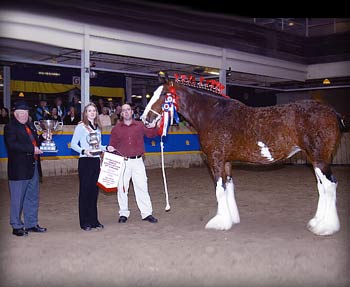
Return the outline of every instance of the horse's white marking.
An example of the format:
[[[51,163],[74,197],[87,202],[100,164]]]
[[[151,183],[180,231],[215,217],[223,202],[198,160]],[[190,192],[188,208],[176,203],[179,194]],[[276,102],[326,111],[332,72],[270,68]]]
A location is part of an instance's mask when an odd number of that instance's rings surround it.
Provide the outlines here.
[[[258,145],[261,149],[261,154],[264,158],[265,157],[271,161],[275,160],[274,159],[271,154],[269,150],[268,146],[266,146],[266,144],[260,141],[257,142]]]
[[[140,118],[143,122],[145,125],[146,123],[146,118],[151,109],[151,108],[156,101],[160,98],[161,93],[163,89],[163,85],[161,85],[155,90],[152,97],[146,107],[143,113]],[[153,123],[148,123],[148,126],[151,126],[154,122],[154,127],[157,120],[158,119],[156,119],[151,122]]]
[[[297,146],[294,146],[293,148],[287,157],[288,158],[292,157],[293,155],[302,150]]]
[[[319,195],[319,199],[316,212],[314,217],[310,220],[307,226],[310,231],[318,235],[331,235],[340,230],[340,224],[337,212],[336,203],[336,193],[337,183],[332,182],[323,174],[319,168],[315,168],[315,175],[316,173],[318,191]]]
[[[226,184],[224,189],[222,185],[222,178],[220,177],[217,182],[216,189],[216,196],[218,204],[217,214],[207,223],[205,227],[206,229],[227,230],[231,228],[233,223],[239,223],[240,221],[238,210],[234,196],[234,185],[232,179],[228,180]]]
[[[233,224],[237,224],[240,222],[240,218],[237,206],[235,199],[234,192],[234,184],[232,178],[227,178],[226,184],[226,188],[227,196],[226,194],[227,203],[230,213]]]

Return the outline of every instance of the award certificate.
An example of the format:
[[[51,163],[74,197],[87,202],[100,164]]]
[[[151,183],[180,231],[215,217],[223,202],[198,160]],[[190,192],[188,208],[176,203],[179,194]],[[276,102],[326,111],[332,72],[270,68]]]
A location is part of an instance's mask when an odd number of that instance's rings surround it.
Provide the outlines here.
[[[105,152],[104,154],[100,172],[97,185],[105,191],[108,192],[116,192],[119,180],[121,174],[124,169],[124,157],[109,152]]]

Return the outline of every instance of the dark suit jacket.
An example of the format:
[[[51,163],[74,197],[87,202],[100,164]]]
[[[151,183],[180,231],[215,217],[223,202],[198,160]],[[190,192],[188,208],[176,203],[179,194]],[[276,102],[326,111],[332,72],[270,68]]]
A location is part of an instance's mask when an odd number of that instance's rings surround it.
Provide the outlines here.
[[[26,131],[24,125],[17,121],[14,117],[4,128],[4,134],[5,144],[7,149],[8,155],[8,180],[24,180],[31,179],[34,174],[35,163],[34,152],[34,147],[29,136]],[[37,142],[38,147],[40,145],[39,140],[36,129],[32,123],[28,122],[29,127],[31,128],[33,135]],[[39,173],[41,175],[40,155],[39,158],[38,163]]]

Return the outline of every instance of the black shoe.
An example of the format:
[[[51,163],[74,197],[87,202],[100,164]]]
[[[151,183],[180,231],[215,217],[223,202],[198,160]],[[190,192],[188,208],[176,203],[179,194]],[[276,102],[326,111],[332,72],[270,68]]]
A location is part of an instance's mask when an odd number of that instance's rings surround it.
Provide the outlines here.
[[[28,228],[24,229],[28,232],[33,232],[42,233],[47,231],[47,228],[41,227],[38,225],[35,226],[30,228]]]
[[[93,228],[89,225],[87,226],[85,226],[81,227],[82,230],[87,231],[91,231],[92,229]]]
[[[22,228],[15,229],[14,227],[12,234],[18,236],[28,236],[28,232]]]
[[[100,230],[104,228],[104,225],[100,224],[102,223],[98,223],[92,227],[98,230]]]
[[[151,215],[148,216],[142,220],[147,221],[151,223],[157,223],[158,221],[158,219],[157,219]]]
[[[121,223],[126,223],[126,222],[128,218],[124,216],[120,216],[118,222]]]

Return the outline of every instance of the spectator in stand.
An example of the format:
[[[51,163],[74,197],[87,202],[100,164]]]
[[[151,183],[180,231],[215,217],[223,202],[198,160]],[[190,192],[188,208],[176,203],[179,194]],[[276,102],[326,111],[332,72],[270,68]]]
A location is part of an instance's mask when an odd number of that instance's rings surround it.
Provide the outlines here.
[[[57,109],[57,114],[61,119],[62,120],[63,120],[67,113],[67,109],[66,108],[63,104],[62,99],[61,97],[56,97],[55,102],[55,106]]]
[[[116,104],[115,111],[116,117],[117,115],[117,120],[121,120],[122,118],[121,114],[122,108],[120,104],[118,104],[120,103]]]
[[[51,110],[51,115],[50,119],[55,120],[61,122],[62,120],[60,116],[59,117],[57,107],[53,107]]]
[[[114,100],[110,100],[109,102],[108,100],[108,107],[110,112],[109,114],[111,115],[115,113],[116,109],[115,110],[115,105],[113,101]]]
[[[0,118],[0,124],[7,124],[9,121],[9,111],[6,107],[2,107],[1,109]]]
[[[36,109],[35,116],[36,120],[39,121],[44,119],[48,119],[50,115],[49,109],[47,105],[47,101],[45,99],[41,99],[43,100],[40,100],[39,105]]]
[[[97,104],[98,114],[102,114],[102,112],[104,105],[104,100],[103,98],[99,98]]]
[[[76,112],[79,116],[80,118],[81,112],[81,106],[80,99],[78,95],[73,95],[72,101],[70,105],[70,106],[74,106],[76,110]]]
[[[78,115],[76,108],[73,106],[71,106],[66,116],[63,121],[64,125],[76,125],[80,122],[81,118],[79,113]]]
[[[133,117],[134,119],[139,121],[142,114],[142,111],[140,106],[139,105],[135,107]]]
[[[103,107],[102,110],[102,114],[99,114],[98,116],[102,126],[103,127],[111,126],[111,119],[109,115],[109,108],[107,107]]]

